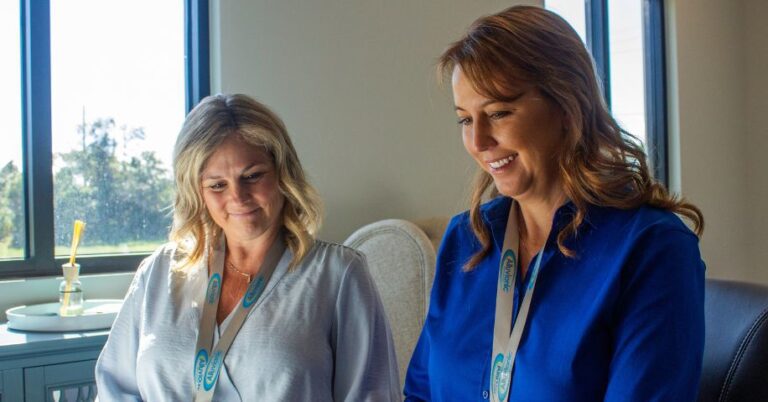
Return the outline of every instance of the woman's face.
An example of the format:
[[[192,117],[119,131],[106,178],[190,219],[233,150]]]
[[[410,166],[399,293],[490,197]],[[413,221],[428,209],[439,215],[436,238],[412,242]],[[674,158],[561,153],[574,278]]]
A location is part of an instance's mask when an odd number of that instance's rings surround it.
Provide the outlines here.
[[[282,226],[281,214],[285,198],[279,190],[274,164],[269,154],[262,148],[247,143],[238,135],[229,135],[209,158],[202,171],[201,181],[203,200],[213,221],[222,228],[228,240],[241,243],[259,239],[267,239]]]
[[[560,193],[561,186],[557,169],[557,154],[564,134],[563,125],[563,112],[555,103],[533,86],[523,86],[516,89],[505,102],[490,99],[478,93],[458,66],[453,72],[452,83],[454,100],[465,147],[481,168],[491,175],[499,192],[520,201],[546,199]]]

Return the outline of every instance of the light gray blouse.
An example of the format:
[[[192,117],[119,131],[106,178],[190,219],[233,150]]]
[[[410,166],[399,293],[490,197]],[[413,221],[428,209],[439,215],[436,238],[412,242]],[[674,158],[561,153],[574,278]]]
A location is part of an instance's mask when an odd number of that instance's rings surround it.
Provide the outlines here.
[[[293,271],[287,269],[292,253],[286,250],[264,292],[238,333],[224,361],[214,396],[214,401],[402,401],[393,340],[383,307],[362,254],[344,246],[317,241],[314,247]],[[191,401],[193,397],[193,366],[196,341],[208,277],[205,263],[191,268],[184,273],[170,269],[175,249],[167,244],[145,260],[138,270],[96,365],[96,377],[99,399],[103,401]],[[231,320],[231,314],[214,332],[215,342]]]

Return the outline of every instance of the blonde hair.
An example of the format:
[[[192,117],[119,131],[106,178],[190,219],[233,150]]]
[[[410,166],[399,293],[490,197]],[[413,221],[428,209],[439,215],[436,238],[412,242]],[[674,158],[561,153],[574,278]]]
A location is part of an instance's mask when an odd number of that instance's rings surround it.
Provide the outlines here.
[[[595,73],[592,59],[578,35],[568,23],[555,13],[533,6],[514,6],[496,14],[480,18],[473,23],[465,36],[450,46],[439,58],[438,73],[445,80],[458,66],[478,92],[492,99],[503,100],[521,83],[530,83],[555,102],[564,112],[566,133],[558,157],[558,169],[566,193],[577,209],[571,221],[557,234],[557,247],[565,255],[573,258],[574,254],[563,243],[569,236],[576,235],[590,204],[625,209],[635,208],[645,204],[671,211],[690,219],[698,236],[702,235],[704,223],[703,216],[697,207],[669,193],[665,187],[651,176],[644,151],[638,139],[621,128],[609,112],[602,96],[601,87]],[[491,250],[490,232],[481,218],[480,205],[493,180],[488,173],[480,170],[473,185],[470,213],[471,227],[482,248],[465,264],[465,270],[472,270]],[[497,189],[492,189],[491,196],[498,195]]]
[[[314,243],[314,238],[321,223],[321,204],[316,191],[308,182],[283,121],[266,106],[245,95],[238,94],[228,95],[221,94],[206,97],[188,114],[175,144],[173,162],[177,190],[174,202],[173,225],[169,237],[176,245],[182,256],[179,267],[183,268],[197,263],[204,257],[206,245],[220,236],[223,231],[213,221],[207,210],[202,197],[200,175],[208,159],[224,139],[232,135],[237,135],[250,144],[264,148],[273,159],[279,189],[285,199],[281,215],[287,245],[294,254],[289,267],[294,268],[306,255]]]

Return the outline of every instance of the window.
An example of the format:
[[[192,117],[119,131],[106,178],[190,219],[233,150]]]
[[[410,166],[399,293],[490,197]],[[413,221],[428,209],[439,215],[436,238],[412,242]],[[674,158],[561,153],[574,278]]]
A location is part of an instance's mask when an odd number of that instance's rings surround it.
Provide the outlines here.
[[[4,56],[0,61],[0,93],[7,95],[0,97],[0,130],[4,144],[0,148],[0,260],[23,258],[25,245],[24,216],[22,185],[23,167],[21,163],[22,149],[21,122],[21,53],[19,23],[19,3],[12,1],[0,2],[0,51]],[[20,96],[11,96],[16,93]]]
[[[666,150],[667,134],[663,15],[663,5],[661,0],[545,0],[545,7],[558,13],[569,22],[585,41],[595,60],[597,70],[603,82],[606,100],[614,116],[625,130],[639,138],[645,146],[654,175],[663,183],[667,183],[667,155]]]
[[[208,63],[208,12],[206,0],[151,1],[87,0],[23,0],[10,9],[1,11],[2,29],[16,32],[15,38],[4,32],[0,41],[0,50],[17,58],[3,58],[2,73],[2,88],[17,86],[16,113],[19,127],[2,127],[13,136],[18,152],[0,150],[0,275],[6,277],[60,274],[59,266],[68,255],[74,219],[84,219],[88,225],[78,253],[83,273],[132,270],[147,253],[165,241],[171,221],[169,208],[172,201],[171,156],[173,144],[186,112],[209,92]],[[12,219],[12,236],[3,238],[4,222]],[[4,104],[1,112],[13,114]]]

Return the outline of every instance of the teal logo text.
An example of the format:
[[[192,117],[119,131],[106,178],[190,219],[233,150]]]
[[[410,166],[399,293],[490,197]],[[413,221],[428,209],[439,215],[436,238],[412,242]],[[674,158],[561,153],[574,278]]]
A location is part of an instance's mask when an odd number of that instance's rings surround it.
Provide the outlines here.
[[[208,304],[213,304],[217,301],[219,292],[221,287],[221,277],[218,273],[214,273],[210,278],[206,295],[206,299]]]
[[[259,276],[251,282],[247,291],[243,299],[243,308],[249,308],[258,299],[264,288],[265,281],[263,277]]]
[[[215,384],[218,378],[221,366],[223,362],[223,354],[221,351],[217,351],[210,360],[206,367],[204,380],[203,384],[203,388],[207,391],[211,390]]]
[[[505,251],[501,261],[500,267],[499,280],[499,285],[506,294],[511,290],[512,282],[512,277],[516,268],[516,258],[515,253],[509,249]]]
[[[196,355],[195,360],[194,367],[195,385],[196,389],[200,389],[203,384],[204,375],[207,364],[208,358],[208,352],[204,349],[200,349]]]

